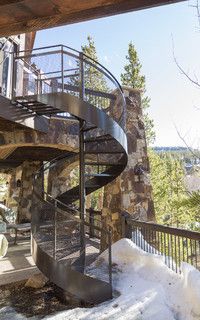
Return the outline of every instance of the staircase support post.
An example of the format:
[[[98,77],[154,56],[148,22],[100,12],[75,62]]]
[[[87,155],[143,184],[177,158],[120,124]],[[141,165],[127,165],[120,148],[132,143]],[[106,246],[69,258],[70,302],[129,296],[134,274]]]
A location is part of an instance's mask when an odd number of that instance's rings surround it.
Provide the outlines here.
[[[85,266],[85,229],[84,225],[85,215],[85,199],[86,195],[85,190],[85,174],[84,153],[85,149],[84,138],[84,133],[83,129],[85,124],[85,121],[80,119],[79,126],[80,124],[79,131],[79,180],[80,178],[79,184],[80,188],[79,190],[80,210],[80,217],[81,221],[80,228],[80,236],[81,250],[80,255],[83,267]],[[84,54],[80,53],[80,99],[84,100],[84,94],[85,90],[84,83],[84,70],[83,59],[83,55]]]

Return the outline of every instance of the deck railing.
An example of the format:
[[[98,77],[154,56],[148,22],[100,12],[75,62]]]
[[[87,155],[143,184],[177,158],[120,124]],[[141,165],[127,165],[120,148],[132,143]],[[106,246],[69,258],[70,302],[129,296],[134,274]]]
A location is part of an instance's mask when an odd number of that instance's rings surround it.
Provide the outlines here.
[[[103,110],[117,122],[124,130],[126,115],[126,104],[124,95],[121,87],[117,80],[106,68],[83,53],[63,45],[49,46],[51,47],[36,48],[32,50],[20,51],[16,53],[11,53],[13,63],[12,82],[12,100],[19,98],[23,98],[27,96],[45,94],[59,92],[67,93],[85,100],[97,108]]]
[[[186,262],[192,265],[200,270],[200,233],[192,231],[165,226],[153,223],[143,222],[134,220],[130,218],[125,218],[125,224],[124,235],[129,238],[138,246],[145,251],[150,253],[157,254],[163,256],[166,265],[177,273],[181,273],[181,263]]]

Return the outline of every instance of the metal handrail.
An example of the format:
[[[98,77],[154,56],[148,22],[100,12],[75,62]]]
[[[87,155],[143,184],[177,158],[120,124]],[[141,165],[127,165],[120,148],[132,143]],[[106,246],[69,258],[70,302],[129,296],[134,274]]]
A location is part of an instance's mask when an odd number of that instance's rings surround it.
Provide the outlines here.
[[[31,50],[22,50],[15,53],[13,51],[13,57],[14,61],[21,60],[25,62],[33,71],[37,76],[36,82],[37,84],[36,88],[37,94],[42,92],[43,89],[47,90],[51,90],[51,83],[47,80],[52,80],[52,78],[45,78],[47,74],[51,74],[52,72],[40,72],[38,74],[38,70],[33,67],[28,61],[33,57],[50,56],[53,54],[61,54],[61,69],[58,71],[52,71],[60,74],[56,80],[61,79],[61,84],[58,80],[57,89],[63,92],[66,90],[78,92],[80,91],[80,87],[70,87],[70,84],[64,83],[65,75],[64,73],[70,70],[64,70],[63,61],[63,57],[66,55],[72,57],[81,62],[92,67],[101,74],[115,86],[115,90],[119,90],[122,101],[121,103],[122,107],[121,114],[118,115],[118,119],[117,121],[124,130],[125,123],[124,119],[126,114],[125,106],[126,104],[124,94],[120,84],[110,71],[101,64],[85,54],[78,51],[67,46],[63,45],[53,45],[55,46],[50,46],[38,48]],[[17,64],[13,63],[12,99],[16,98],[16,76],[17,70],[16,65]],[[113,95],[109,90],[99,91],[99,96],[96,91],[94,95],[96,97],[104,98],[101,94],[105,94],[105,99],[112,99]],[[87,97],[87,93],[92,95],[92,88],[85,88],[85,93]],[[96,106],[100,107],[104,103],[103,100]],[[43,88],[42,83],[47,88]],[[73,76],[76,76],[76,70],[75,73]],[[72,68],[77,70],[79,68]],[[17,96],[21,96],[21,94],[17,95]],[[72,52],[66,51],[71,50]]]
[[[16,56],[17,59],[24,58],[33,57],[37,55],[35,54],[30,54],[22,57],[18,54],[22,53],[31,52],[31,53],[39,50],[43,50],[55,48],[61,48],[61,50],[51,51],[44,54],[49,54],[58,53],[62,52],[72,56],[79,59],[80,60],[81,59],[80,56],[78,55],[82,54],[83,58],[82,59],[85,60],[100,71],[102,71],[101,69],[105,70],[105,75],[109,76],[109,79],[115,83],[120,90],[123,96],[123,90],[120,84],[113,74],[104,66],[100,63],[96,61],[92,58],[85,54],[79,51],[68,46],[59,44],[60,45],[46,46],[38,48],[35,48],[31,50],[21,50],[17,52],[18,56]],[[77,55],[75,55],[67,51],[64,51],[63,48],[65,48],[77,53],[79,54]],[[88,59],[90,60],[94,63],[92,63],[86,60]],[[38,53],[38,55],[41,55],[41,53]],[[84,59],[85,56],[86,59]],[[9,52],[12,53],[14,52]]]
[[[18,54],[22,52],[31,52],[39,50],[43,50],[59,47],[68,49],[75,52],[79,54],[82,53],[83,56],[92,61],[96,64],[95,65],[97,64],[109,74],[114,79],[123,94],[123,90],[120,84],[113,74],[104,66],[100,63],[96,61],[92,58],[78,50],[62,44],[57,44],[59,45],[48,46],[40,47],[27,50],[22,50],[18,51]],[[30,54],[29,57],[31,56]],[[13,53],[12,51],[11,53]]]
[[[146,222],[134,220],[130,218],[126,218],[127,223],[136,225],[140,227],[145,227],[145,228],[161,232],[165,233],[169,233],[169,234],[178,236],[182,236],[193,239],[194,240],[200,240],[200,232],[193,231],[185,229],[172,227],[173,226],[167,226],[149,222]]]
[[[194,266],[200,270],[200,233],[198,232],[182,229],[161,225],[154,223],[146,222],[135,220],[129,217],[124,217],[124,236],[131,239],[135,244],[145,251],[149,253],[157,254],[163,256],[164,261],[166,265],[174,271],[180,273],[182,272],[181,265],[182,262],[187,262]]]

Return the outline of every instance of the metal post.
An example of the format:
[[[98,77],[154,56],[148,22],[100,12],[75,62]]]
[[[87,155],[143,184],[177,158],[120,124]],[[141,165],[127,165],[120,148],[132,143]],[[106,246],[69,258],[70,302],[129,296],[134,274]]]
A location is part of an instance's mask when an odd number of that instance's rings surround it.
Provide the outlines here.
[[[55,203],[54,208],[55,208],[54,215],[54,249],[53,256],[55,260],[56,258],[57,242],[57,200],[55,200]]]
[[[85,195],[86,197],[85,190],[85,174],[84,153],[85,149],[84,138],[84,133],[83,129],[85,122],[84,120],[80,120],[79,125],[80,125],[79,130],[79,190],[80,210],[80,217],[81,221],[80,230],[80,234],[81,252],[80,251],[81,260],[84,267],[85,264],[85,230],[84,226],[85,212]],[[83,63],[82,54],[80,54],[80,98],[84,100],[84,90],[85,92],[84,85],[84,68]]]
[[[37,95],[41,94],[40,93],[40,88],[41,82],[40,78],[41,78],[39,71],[37,74]]]
[[[113,230],[109,229],[108,238],[108,245],[109,257],[108,255],[109,262],[108,260],[109,264],[109,283],[111,287],[112,290],[112,247],[111,249],[112,241],[112,231]]]
[[[15,56],[15,52],[13,52],[12,55],[13,55],[12,58],[13,56],[12,61],[12,86],[11,99],[14,100],[16,95],[16,63]]]
[[[64,92],[64,59],[63,46],[61,46],[61,70],[62,84],[62,92]]]
[[[95,236],[94,229],[94,211],[92,211],[92,207],[89,212],[89,219],[90,228],[89,231],[90,229],[89,234],[90,237],[94,237]]]

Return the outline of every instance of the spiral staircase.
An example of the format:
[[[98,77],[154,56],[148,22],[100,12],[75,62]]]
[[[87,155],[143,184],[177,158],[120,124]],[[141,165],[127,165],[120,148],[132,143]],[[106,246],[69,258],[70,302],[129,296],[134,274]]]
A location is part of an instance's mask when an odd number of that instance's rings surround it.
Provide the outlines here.
[[[104,186],[115,179],[126,168],[127,158],[127,143],[125,129],[126,104],[121,87],[117,81],[108,70],[98,63],[81,53],[68,47],[62,46],[36,49],[31,52],[20,52],[14,57],[13,69],[14,75],[12,95],[12,104],[19,110],[45,118],[60,117],[61,121],[72,117],[79,125],[79,150],[73,150],[43,165],[35,176],[32,207],[32,252],[36,265],[50,280],[65,291],[88,303],[99,303],[112,297],[112,268],[111,245],[111,230],[102,228],[100,220],[96,219],[92,221],[88,219],[85,208],[85,196]],[[56,197],[52,196],[45,187],[45,177],[49,171],[59,167],[63,162],[72,163],[77,160],[77,152],[79,156],[79,184],[67,189]],[[100,252],[100,237],[108,237],[108,261],[105,268],[104,280],[98,278],[89,271],[89,266],[96,259]],[[101,83],[102,89],[96,89],[95,82]],[[90,232],[91,226],[96,233],[91,237]],[[23,86],[19,85],[19,77],[23,78]]]

